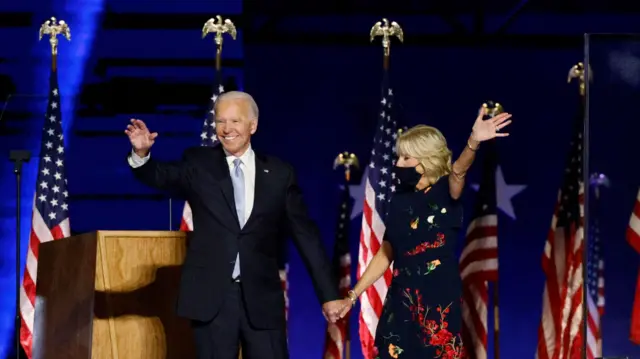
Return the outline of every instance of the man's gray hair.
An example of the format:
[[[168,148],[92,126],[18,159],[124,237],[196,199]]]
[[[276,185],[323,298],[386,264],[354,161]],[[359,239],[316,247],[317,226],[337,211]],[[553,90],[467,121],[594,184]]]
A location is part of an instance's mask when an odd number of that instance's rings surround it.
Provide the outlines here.
[[[259,110],[257,104],[251,95],[245,92],[239,91],[230,91],[222,93],[217,99],[216,102],[216,106],[221,102],[225,100],[239,100],[246,101],[250,112],[251,119],[258,120],[259,116]]]

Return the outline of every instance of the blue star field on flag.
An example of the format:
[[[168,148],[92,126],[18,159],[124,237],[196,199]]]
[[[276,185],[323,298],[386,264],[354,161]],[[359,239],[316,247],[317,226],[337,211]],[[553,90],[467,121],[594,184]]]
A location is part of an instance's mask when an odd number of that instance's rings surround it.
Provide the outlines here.
[[[64,136],[63,138],[60,98],[58,87],[57,72],[51,71],[49,98],[45,116],[45,123],[43,128],[40,157],[35,196],[35,207],[42,217],[50,231],[68,218],[68,200],[67,181],[65,175]]]
[[[378,125],[374,139],[374,143],[371,155],[371,160],[365,172],[372,187],[375,194],[375,210],[381,217],[384,220],[388,211],[388,205],[396,188],[396,183],[395,174],[393,170],[396,161],[395,146],[398,134],[398,125],[393,116],[393,104],[394,94],[389,82],[388,74],[385,71],[382,87],[382,93],[381,106],[378,119]]]
[[[216,134],[215,111],[215,103],[220,95],[224,92],[224,88],[222,84],[218,80],[218,85],[215,86],[213,94],[210,103],[206,118],[205,118],[201,135],[201,146],[207,147],[211,147],[219,143]]]

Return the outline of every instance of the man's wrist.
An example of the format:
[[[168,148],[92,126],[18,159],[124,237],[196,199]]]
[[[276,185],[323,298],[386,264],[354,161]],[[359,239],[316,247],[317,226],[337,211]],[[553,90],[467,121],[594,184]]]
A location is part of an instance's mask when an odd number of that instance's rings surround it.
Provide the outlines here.
[[[142,157],[132,149],[130,154],[127,159],[128,162],[131,167],[135,169],[140,167],[146,164],[148,161],[150,157],[150,152],[147,152],[146,156]]]
[[[148,156],[149,152],[149,150],[138,150],[134,149],[133,152],[138,156],[141,158],[144,158]]]

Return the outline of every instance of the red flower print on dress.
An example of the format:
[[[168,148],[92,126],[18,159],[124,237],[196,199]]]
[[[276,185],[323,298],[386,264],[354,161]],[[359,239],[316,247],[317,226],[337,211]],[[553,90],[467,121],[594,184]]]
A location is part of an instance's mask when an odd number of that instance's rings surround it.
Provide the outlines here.
[[[412,315],[412,320],[419,324],[421,331],[420,335],[425,346],[432,346],[436,348],[436,358],[441,359],[461,359],[466,357],[464,346],[460,334],[453,334],[448,329],[447,315],[450,311],[451,303],[445,307],[439,306],[436,308],[439,318],[435,319],[428,318],[432,308],[426,307],[422,304],[422,296],[418,289],[413,292],[408,288],[404,291],[404,295],[407,300],[404,304],[410,311]]]
[[[405,255],[412,256],[425,252],[429,249],[433,249],[441,247],[445,245],[445,235],[440,232],[436,234],[436,240],[432,242],[423,242],[412,249],[406,252]]]

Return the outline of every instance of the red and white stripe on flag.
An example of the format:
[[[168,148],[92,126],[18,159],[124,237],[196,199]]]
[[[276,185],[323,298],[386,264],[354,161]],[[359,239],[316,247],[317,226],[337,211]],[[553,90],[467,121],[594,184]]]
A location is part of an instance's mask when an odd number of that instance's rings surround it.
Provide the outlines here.
[[[635,202],[628,227],[626,233],[626,237],[629,244],[634,248],[636,252],[640,254],[640,191],[639,191]],[[640,270],[638,276],[634,301],[631,319],[630,340],[636,344],[640,345]]]
[[[488,315],[488,281],[496,281],[498,277],[498,250],[497,227],[497,214],[493,214],[487,214],[476,218],[469,225],[466,235],[466,243],[460,258],[460,271],[463,282],[463,295],[462,310],[465,344],[470,359],[487,359],[487,345],[488,331],[487,327]]]
[[[32,358],[33,331],[36,294],[37,273],[38,259],[38,250],[39,244],[68,237],[71,235],[70,230],[70,226],[68,217],[57,226],[51,229],[47,227],[40,212],[34,207],[32,218],[32,228],[30,234],[29,243],[23,280],[23,284],[20,291],[20,309],[21,317],[20,340],[24,350],[28,358]]]
[[[488,309],[489,303],[488,282],[498,282],[498,227],[496,178],[498,155],[495,140],[491,140],[486,145],[483,167],[482,179],[478,190],[474,213],[466,232],[465,246],[461,254],[459,268],[463,284],[462,293],[462,333],[465,346],[469,359],[486,359],[488,350]]]
[[[370,359],[374,359],[368,353],[373,353],[375,344],[375,333],[382,310],[384,300],[392,278],[392,268],[390,267],[385,273],[383,277],[378,280],[363,293],[360,298],[361,306],[361,310],[359,320],[359,332],[365,358]],[[360,239],[358,263],[358,278],[361,277],[374,256],[381,247],[385,229],[385,225],[372,204],[376,202],[376,194],[367,179],[365,190],[365,197],[363,213],[362,228]]]
[[[546,241],[542,263],[543,270],[547,279],[543,294],[543,306],[542,317],[539,329],[539,339],[537,348],[536,359],[578,359],[582,357],[583,282],[584,224],[584,187],[581,182],[579,188],[580,225],[557,226],[561,192],[559,196],[558,203]],[[596,358],[597,347],[595,343],[589,343],[587,359],[592,359]]]
[[[333,271],[337,273],[339,294],[343,298],[347,296],[352,284],[351,281],[351,266],[352,262],[351,257],[349,241],[350,235],[350,225],[352,209],[349,185],[345,182],[341,196],[342,199],[339,207],[337,224],[336,229],[336,240],[334,245],[333,258]],[[328,323],[325,338],[325,343],[323,359],[342,359],[349,355],[346,352],[349,339],[349,315],[336,323]]]
[[[191,210],[190,206],[188,202],[185,202],[184,208],[183,209],[183,213],[179,230],[184,232],[193,231],[193,219]]]
[[[325,343],[325,347],[323,359],[344,359],[346,354],[345,350],[346,343],[348,339],[348,323],[349,325],[348,316],[346,318],[336,323],[328,323]],[[339,286],[340,295],[345,298],[351,288],[351,257],[350,253],[346,253],[341,256],[339,261],[340,267],[339,271],[340,275]]]

